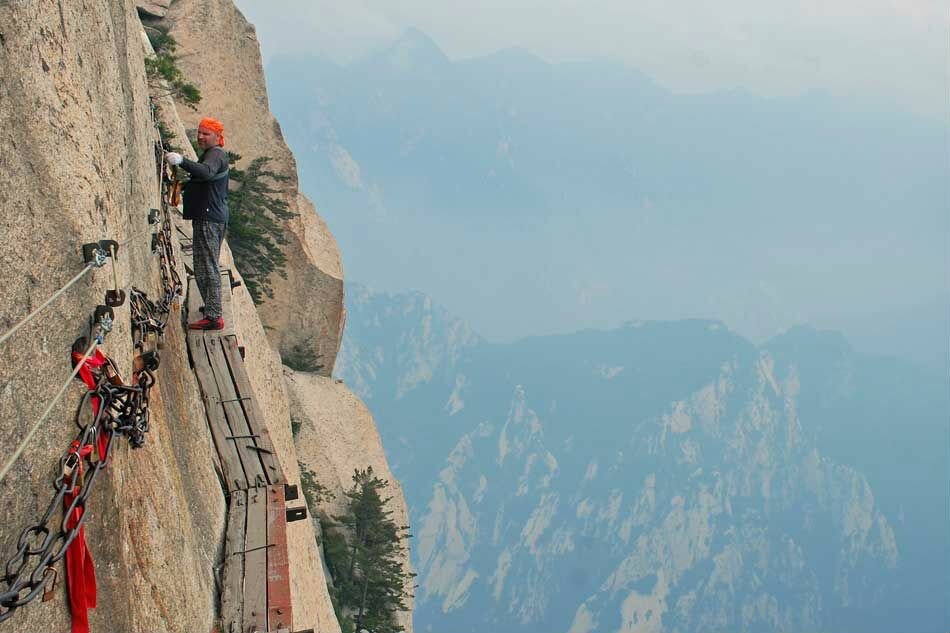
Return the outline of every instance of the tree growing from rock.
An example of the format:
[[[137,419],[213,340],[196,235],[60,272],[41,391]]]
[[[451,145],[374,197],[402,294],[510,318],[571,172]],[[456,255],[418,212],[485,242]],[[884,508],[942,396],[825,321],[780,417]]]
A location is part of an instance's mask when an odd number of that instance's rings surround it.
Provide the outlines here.
[[[236,265],[254,302],[259,304],[264,297],[273,298],[273,291],[269,279],[275,273],[286,279],[285,265],[286,259],[281,247],[287,242],[280,222],[296,217],[274,185],[287,181],[290,177],[266,169],[271,157],[261,157],[254,159],[245,171],[234,166],[241,159],[240,155],[229,153],[231,189],[228,198],[230,216],[227,237]]]
[[[327,557],[334,583],[333,592],[341,627],[345,633],[357,633],[364,629],[372,633],[396,633],[405,629],[396,622],[397,612],[408,611],[407,600],[411,597],[410,588],[415,574],[406,571],[403,567],[409,533],[407,526],[399,526],[392,518],[393,511],[386,508],[392,498],[381,496],[389,482],[374,475],[372,467],[354,471],[352,489],[346,492],[346,513],[334,517],[335,522],[328,526],[330,532],[337,532],[336,538],[327,539]]]
[[[168,27],[159,25],[146,26],[146,34],[155,53],[154,57],[145,59],[145,65],[150,87],[154,88],[163,88],[167,90],[165,94],[160,96],[172,96],[191,108],[196,109],[198,104],[201,100],[200,90],[193,84],[187,81],[177,63],[178,58],[175,54],[177,47],[177,42],[174,37],[170,35]]]

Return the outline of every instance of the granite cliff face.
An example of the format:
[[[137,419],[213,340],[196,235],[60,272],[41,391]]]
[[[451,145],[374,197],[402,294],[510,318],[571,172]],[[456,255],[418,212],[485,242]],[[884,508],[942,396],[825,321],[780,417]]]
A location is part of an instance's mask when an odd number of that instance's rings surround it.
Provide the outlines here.
[[[149,251],[146,212],[159,201],[139,18],[132,3],[109,3],[93,7],[75,3],[22,2],[0,6],[2,80],[0,84],[0,172],[5,183],[0,196],[4,248],[0,318],[4,331],[49,296],[82,268],[81,244],[109,237],[121,241],[139,234],[118,252],[116,267],[120,286],[135,285],[155,296],[159,289],[158,269]],[[170,327],[151,407],[151,428],[145,449],[133,452],[120,441],[114,460],[89,501],[88,541],[97,563],[100,607],[90,613],[93,630],[140,631],[209,631],[214,613],[214,568],[224,517],[224,500],[213,469],[213,451],[204,426],[201,400],[191,374],[181,327]],[[69,350],[74,338],[87,332],[87,320],[112,282],[109,268],[93,271],[0,349],[0,431],[6,446],[16,446],[70,373]],[[0,511],[0,544],[4,561],[14,553],[18,532],[37,519],[50,500],[58,461],[76,432],[72,420],[82,389],[78,382],[71,386],[33,442],[0,486],[5,503]],[[26,606],[3,626],[12,631],[66,631],[69,621],[61,581],[53,601]],[[117,310],[117,322],[104,347],[127,376],[132,364],[128,306]]]
[[[335,239],[308,199],[298,192],[296,163],[282,136],[280,127],[269,110],[259,46],[254,29],[236,8],[231,0],[174,0],[162,20],[177,41],[182,55],[179,63],[185,75],[200,88],[203,98],[198,110],[178,109],[187,127],[194,128],[202,116],[214,115],[225,123],[227,148],[241,155],[244,168],[257,157],[270,157],[268,168],[289,178],[279,186],[290,211],[299,214],[294,219],[283,223],[285,243],[283,250],[287,258],[286,279],[273,275],[274,297],[259,305],[259,313],[274,347],[285,357],[304,356],[323,367],[317,372],[328,377],[332,371],[343,330],[343,270]]]
[[[362,289],[352,293],[339,377],[359,386],[374,413],[389,423],[380,429],[395,472],[405,488],[416,535],[414,560],[419,576],[415,627],[424,631],[563,631],[573,633],[808,630],[937,631],[947,620],[948,575],[947,418],[950,407],[940,379],[887,360],[861,357],[838,335],[801,328],[758,348],[715,322],[631,323],[618,330],[533,338],[507,345],[459,341],[464,324],[416,295],[378,295]],[[384,344],[395,339],[405,342],[396,350]]]
[[[151,116],[144,58],[151,53],[139,17],[162,16],[172,25],[184,60],[196,58],[198,39],[191,27],[212,30],[225,54],[206,75],[201,65],[183,68],[204,94],[203,108],[229,123],[228,145],[247,160],[266,154],[292,177],[284,194],[300,215],[288,224],[288,280],[275,285],[275,299],[259,311],[242,286],[234,291],[235,330],[247,352],[246,367],[279,457],[292,484],[301,482],[297,463],[309,458],[293,444],[280,350],[318,354],[328,374],[336,356],[342,329],[342,272],[334,240],[306,200],[297,194],[293,159],[267,109],[256,39],[250,26],[229,2],[179,2],[57,3],[29,1],[0,5],[0,174],[0,230],[4,238],[0,323],[3,332],[40,304],[82,268],[81,244],[107,238],[122,242],[115,265],[119,287],[135,286],[157,297],[161,282],[149,242],[148,209],[159,205],[154,146],[157,135]],[[132,451],[122,439],[88,503],[87,537],[99,577],[98,608],[90,612],[92,630],[142,633],[211,631],[215,614],[225,507],[202,403],[190,366],[178,312],[171,318],[150,405],[151,426],[144,449]],[[109,267],[89,272],[0,348],[0,433],[6,446],[16,446],[70,373],[69,351],[74,338],[88,332],[88,318],[113,281]],[[75,382],[0,486],[5,502],[0,513],[0,550],[4,561],[15,553],[19,532],[42,514],[52,496],[58,461],[76,433],[72,418],[84,389]],[[312,526],[302,521],[288,527],[295,628],[338,631]],[[62,569],[53,600],[23,606],[4,626],[9,631],[63,631],[69,628]],[[102,346],[128,377],[132,358],[128,304],[116,310],[116,326]],[[183,147],[191,112],[163,97],[161,117]],[[359,453],[383,456],[381,446],[369,435]],[[224,248],[222,265],[234,268],[229,250]],[[307,414],[321,415],[317,402]],[[327,437],[328,445],[346,439]]]

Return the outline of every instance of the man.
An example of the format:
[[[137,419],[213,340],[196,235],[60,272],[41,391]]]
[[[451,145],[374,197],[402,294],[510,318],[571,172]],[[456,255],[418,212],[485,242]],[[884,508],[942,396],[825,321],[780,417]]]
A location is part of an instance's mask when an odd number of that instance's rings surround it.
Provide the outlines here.
[[[202,152],[200,162],[194,162],[175,152],[166,153],[166,159],[170,165],[179,165],[192,176],[183,191],[184,219],[193,221],[193,264],[197,286],[204,302],[204,318],[190,324],[189,329],[204,330],[221,330],[224,326],[221,302],[221,277],[218,265],[221,244],[225,236],[229,215],[227,203],[229,166],[227,153],[222,149],[224,145],[224,126],[214,118],[203,118],[198,125],[197,143]]]

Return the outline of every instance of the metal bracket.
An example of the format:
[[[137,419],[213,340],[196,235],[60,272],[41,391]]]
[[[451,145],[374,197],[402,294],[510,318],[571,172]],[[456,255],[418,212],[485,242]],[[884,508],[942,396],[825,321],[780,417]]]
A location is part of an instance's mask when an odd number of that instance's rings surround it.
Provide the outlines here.
[[[95,324],[98,324],[105,333],[111,332],[114,324],[114,311],[110,306],[100,305],[96,307],[93,318]]]
[[[227,436],[224,438],[230,440],[243,439],[248,439],[261,437],[257,434],[249,434],[247,435],[239,435]]]
[[[123,305],[126,299],[126,295],[123,289],[114,289],[112,290],[107,290],[105,293],[104,303],[108,306],[113,307],[119,307]]]
[[[88,243],[82,246],[83,259],[85,264],[92,264],[96,267],[101,267],[105,265],[107,259],[119,251],[119,244],[114,240],[99,240],[101,241]]]
[[[285,484],[284,488],[285,490],[285,501],[291,501],[295,500],[299,498],[299,493],[297,485]]]
[[[307,518],[307,510],[306,506],[298,508],[290,508],[286,510],[286,521],[289,523],[305,519]]]
[[[158,224],[160,220],[160,210],[156,208],[150,208],[148,214],[148,224],[152,225],[154,224]]]

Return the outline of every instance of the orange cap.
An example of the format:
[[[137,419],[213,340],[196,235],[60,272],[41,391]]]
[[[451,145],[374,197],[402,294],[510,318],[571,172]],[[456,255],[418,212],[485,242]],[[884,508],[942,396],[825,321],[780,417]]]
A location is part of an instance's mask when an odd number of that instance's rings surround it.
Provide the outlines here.
[[[198,125],[199,128],[205,128],[219,135],[219,139],[218,146],[223,147],[225,143],[224,138],[224,127],[222,123],[214,118],[206,117],[201,120]]]

